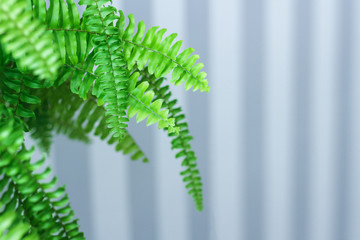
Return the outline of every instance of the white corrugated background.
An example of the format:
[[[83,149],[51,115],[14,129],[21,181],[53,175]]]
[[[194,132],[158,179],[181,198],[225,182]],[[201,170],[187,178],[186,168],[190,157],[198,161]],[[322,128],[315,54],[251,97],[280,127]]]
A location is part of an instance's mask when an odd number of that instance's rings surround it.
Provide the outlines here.
[[[134,13],[136,20],[144,20],[147,26],[159,25],[179,34],[186,47],[194,47],[206,66],[211,90],[210,94],[186,92],[181,87],[173,90],[185,110],[194,139],[194,147],[197,152],[205,189],[205,210],[201,213],[196,212],[179,176],[180,161],[175,159],[166,135],[154,127],[150,128],[131,122],[130,130],[149,156],[151,163],[132,162],[97,140],[90,146],[68,141],[63,137],[57,137],[52,155],[52,164],[62,183],[67,183],[70,198],[88,239],[170,240],[240,240],[351,240],[360,239],[360,2],[355,0],[122,0],[113,2],[127,14]]]

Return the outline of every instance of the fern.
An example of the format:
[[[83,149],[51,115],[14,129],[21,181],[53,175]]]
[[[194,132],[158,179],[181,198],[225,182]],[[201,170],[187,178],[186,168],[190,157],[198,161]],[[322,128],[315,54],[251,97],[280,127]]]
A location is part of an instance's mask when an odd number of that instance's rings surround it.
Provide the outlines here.
[[[46,99],[43,104],[37,108],[35,112],[36,120],[32,122],[33,126],[32,125],[32,130],[31,137],[37,141],[40,148],[42,150],[47,153],[51,152],[50,151],[52,140],[53,133],[52,133],[54,126],[52,122],[52,117],[50,113],[49,103]]]
[[[37,97],[29,93],[31,88],[39,88],[43,86],[31,76],[25,75],[16,69],[12,69],[4,68],[3,71],[4,74],[0,80],[3,84],[2,93],[3,98],[7,104],[8,108],[12,109],[16,115],[22,118],[32,118],[36,116],[33,111],[28,108],[29,104],[40,104],[41,100]]]
[[[77,220],[72,219],[74,214],[70,206],[68,197],[64,194],[65,190],[63,186],[52,191],[57,181],[56,177],[49,182],[40,183],[40,180],[48,178],[51,172],[50,168],[46,168],[43,172],[37,173],[33,173],[43,165],[45,158],[33,164],[29,163],[33,150],[26,150],[22,145],[24,138],[21,123],[16,123],[7,110],[2,110],[2,120],[0,123],[0,133],[1,139],[0,149],[1,161],[0,163],[1,171],[6,177],[10,178],[12,183],[17,186],[19,198],[24,202],[27,209],[27,216],[42,237],[48,239],[53,239],[64,236],[68,238],[75,237],[82,238],[83,234],[78,229]]]
[[[57,49],[53,47],[50,35],[45,31],[45,27],[35,20],[31,20],[32,11],[26,10],[27,2],[23,0],[2,0],[0,3],[0,34],[5,34],[1,37],[1,41],[4,46],[4,49],[14,57],[22,68],[28,68],[33,71],[37,75],[51,83],[51,81],[56,75],[56,73],[60,65]]]
[[[168,110],[166,109],[160,111],[162,104],[162,100],[160,99],[152,102],[154,95],[154,91],[149,91],[145,92],[149,86],[149,82],[143,82],[137,86],[136,85],[139,73],[134,72],[130,79],[130,85],[129,89],[130,95],[130,100],[129,105],[128,114],[130,118],[137,114],[136,121],[139,122],[143,120],[148,116],[147,126],[151,125],[157,122],[160,124],[158,124],[159,130],[166,127],[169,129],[169,133],[173,132],[178,133],[179,130],[178,127],[174,127],[175,123],[175,119],[171,118],[168,118]]]
[[[169,116],[175,120],[175,124],[180,130],[178,135],[170,132],[168,135],[174,139],[171,141],[172,149],[177,149],[179,150],[176,155],[176,158],[183,158],[181,165],[187,168],[180,173],[183,177],[184,182],[186,182],[186,188],[190,190],[188,191],[193,197],[196,204],[197,209],[201,210],[203,207],[202,201],[203,199],[202,188],[202,184],[201,179],[199,175],[199,171],[197,168],[195,152],[193,151],[189,142],[194,138],[189,134],[188,124],[184,120],[185,116],[182,112],[181,107],[176,107],[177,101],[176,99],[171,100],[171,93],[168,85],[163,85],[163,82],[167,79],[163,78],[157,78],[149,73],[146,67],[141,73],[141,78],[138,84],[142,84],[145,82],[149,82],[150,89],[154,92],[156,96],[155,101],[160,99],[163,101],[163,105],[169,110]]]
[[[11,210],[7,210],[6,208],[1,212],[0,213],[0,239],[5,240],[17,239],[30,240],[38,240],[40,239],[37,233],[35,232],[28,234],[28,233],[31,229],[31,225],[22,221],[18,219],[18,215],[15,211]],[[0,201],[0,209],[2,205]]]
[[[79,231],[79,227],[64,187],[57,187],[57,177],[49,179],[51,171],[45,164],[45,156],[35,163],[31,159],[34,148],[26,149],[24,142],[24,133],[28,131],[42,151],[50,153],[53,133],[63,134],[72,139],[89,143],[93,135],[114,146],[115,150],[130,155],[133,160],[149,161],[147,157],[127,130],[129,118],[136,117],[137,122],[146,120],[147,125],[158,124],[158,128],[165,130],[172,139],[172,148],[177,150],[175,157],[183,160],[181,164],[185,169],[181,173],[189,193],[193,197],[197,210],[203,210],[202,184],[196,162],[197,158],[189,143],[192,139],[180,107],[176,107],[176,99],[172,100],[169,86],[165,84],[165,76],[171,73],[170,82],[176,86],[184,84],[186,90],[193,89],[208,92],[209,88],[206,73],[202,72],[203,64],[197,62],[199,55],[192,55],[194,49],[189,48],[179,53],[183,41],[174,41],[177,35],[173,33],[163,39],[166,30],[153,27],[146,32],[144,22],[139,21],[136,33],[134,16],[130,14],[127,26],[124,13],[111,6],[111,1],[101,0],[82,0],[78,3],[86,6],[86,10],[81,17],[73,0],[50,0],[48,9],[44,0],[1,0],[0,5],[0,239],[84,239],[84,234]]]
[[[140,21],[138,25],[138,30],[134,36],[135,20],[132,14],[129,15],[129,23],[126,29],[124,29],[125,23],[125,17],[122,11],[120,11],[120,21],[117,22],[117,26],[122,30],[120,36],[125,43],[124,48],[125,57],[128,63],[128,68],[132,69],[136,64],[139,70],[143,69],[149,60],[148,68],[149,72],[159,78],[165,76],[173,70],[172,74],[171,83],[178,85],[185,83],[185,89],[188,90],[193,86],[193,91],[199,90],[209,92],[208,82],[205,78],[207,73],[203,72],[200,72],[204,65],[201,63],[195,64],[195,61],[200,57],[197,55],[190,56],[194,50],[193,48],[189,48],[178,54],[182,44],[182,41],[178,41],[172,45],[173,42],[177,35],[178,34],[171,34],[164,39],[162,39],[167,29],[162,29],[157,31],[158,27],[152,27],[145,35],[145,25],[143,21]]]
[[[74,139],[89,143],[91,138],[89,134],[92,134],[99,137],[103,140],[107,139],[108,143],[115,145],[115,150],[123,152],[125,155],[130,154],[132,159],[135,160],[142,159],[143,162],[147,162],[148,160],[143,152],[128,132],[126,132],[124,137],[118,138],[111,134],[106,122],[105,111],[106,111],[103,106],[98,106],[94,97],[92,96],[87,97],[85,101],[78,96],[72,93],[68,84],[64,84],[56,88],[52,88],[46,91],[46,93],[37,93],[48,101],[46,111],[36,110],[50,116],[53,116],[48,119],[48,128],[49,132],[45,133],[40,131],[45,125],[35,126],[33,127],[34,131],[33,133],[37,138],[44,137],[46,142],[46,136],[50,135],[52,130],[65,135],[72,139]]]
[[[88,30],[102,34],[93,37],[94,50],[95,54],[94,55],[95,62],[98,66],[95,72],[96,75],[100,76],[97,80],[100,84],[101,91],[103,92],[103,101],[107,104],[105,107],[107,111],[106,111],[108,127],[112,129],[112,133],[114,133],[115,137],[120,137],[124,135],[128,120],[125,113],[128,99],[128,90],[127,92],[129,74],[125,67],[125,63],[123,55],[121,51],[121,43],[118,37],[113,34],[118,32],[118,29],[113,26],[113,21],[119,18],[115,15],[116,9],[111,6],[104,6],[105,1],[91,1],[86,0],[78,2],[81,4],[88,5],[86,11],[84,12],[85,24]]]

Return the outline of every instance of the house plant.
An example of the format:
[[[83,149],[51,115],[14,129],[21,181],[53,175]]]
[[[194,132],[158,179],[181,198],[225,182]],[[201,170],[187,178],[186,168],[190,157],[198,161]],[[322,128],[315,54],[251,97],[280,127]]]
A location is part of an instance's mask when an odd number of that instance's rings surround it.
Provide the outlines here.
[[[171,73],[170,83],[177,85],[184,85],[186,90],[192,89],[209,92],[209,88],[205,72],[201,72],[203,63],[195,63],[199,56],[190,54],[195,50],[190,47],[179,53],[182,41],[173,42],[177,34],[171,34],[164,38],[165,29],[151,28],[146,32],[144,22],[139,21],[136,33],[134,15],[128,15],[129,23],[126,25],[124,13],[114,8],[109,0],[82,0],[78,3],[87,7],[81,18],[73,0],[51,0],[48,9],[44,0],[0,0],[0,218],[0,239],[86,239],[80,230],[64,186],[56,187],[57,177],[49,179],[50,168],[43,168],[46,156],[37,161],[31,158],[34,148],[26,149],[24,142],[24,133],[29,133],[42,151],[49,152],[53,132],[65,134],[70,138],[88,142],[90,133],[115,146],[115,150],[131,155],[132,160],[149,161],[126,129],[129,118],[136,116],[137,123],[146,119],[147,125],[158,124],[158,128],[167,131],[172,140],[172,148],[177,150],[176,158],[181,158],[184,169],[181,173],[189,193],[193,198],[197,209],[202,211],[202,185],[196,163],[196,156],[189,143],[192,139],[180,107],[176,106],[177,100],[172,98],[165,76]]]

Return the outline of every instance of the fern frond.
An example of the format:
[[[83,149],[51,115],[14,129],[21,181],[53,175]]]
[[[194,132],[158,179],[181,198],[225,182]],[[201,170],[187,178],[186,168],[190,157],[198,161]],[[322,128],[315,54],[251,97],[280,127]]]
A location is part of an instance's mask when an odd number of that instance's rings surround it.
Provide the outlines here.
[[[20,220],[19,221],[18,214],[13,210],[9,210],[5,208],[1,213],[0,211],[0,239],[5,240],[17,240],[21,239],[26,240],[38,240],[40,239],[37,233],[33,231],[30,235],[29,233],[31,230],[31,225]],[[1,210],[3,204],[0,200],[0,208]]]
[[[54,121],[55,128],[61,128],[63,130],[61,133],[68,135],[69,138],[78,139],[86,142],[90,141],[87,134],[92,132],[102,140],[107,140],[108,144],[115,145],[115,151],[121,151],[124,155],[131,154],[131,159],[134,160],[142,159],[143,162],[148,162],[148,160],[143,152],[132,137],[127,131],[124,136],[125,137],[119,138],[114,136],[111,131],[107,126],[105,114],[106,111],[103,106],[99,106],[96,102],[96,99],[92,96],[88,96],[86,100],[84,101],[78,96],[69,91],[69,86],[65,84],[61,85],[53,92],[49,92],[51,99],[62,99],[64,100],[54,101],[56,105],[52,107],[57,111],[58,106],[65,106],[69,104],[72,106],[77,106],[76,110],[71,110],[71,112],[78,112],[78,115],[72,114],[70,119],[69,117],[62,120],[60,124],[59,120]],[[65,127],[71,125],[71,131],[64,131]],[[59,113],[53,115],[62,116],[65,114]],[[64,121],[69,125],[65,125]],[[86,137],[86,139],[80,139]]]
[[[11,213],[11,215],[14,221],[13,223],[15,227],[18,224],[24,224],[28,227],[28,231],[23,230],[25,231],[21,233],[26,233],[27,236],[38,236],[36,228],[29,228],[35,226],[31,220],[28,216],[29,214],[28,209],[25,204],[24,199],[22,199],[17,186],[9,177],[1,173],[5,168],[0,168],[0,177],[2,174],[2,179],[0,179],[0,205],[2,204],[4,206],[0,206],[0,218],[1,219],[1,216]],[[1,238],[2,234],[0,229],[0,239],[8,239],[6,238]],[[13,237],[11,234],[10,235],[6,235],[6,237]],[[0,227],[3,231],[4,228]],[[2,221],[0,220],[1,225]],[[10,224],[10,222],[7,223]]]
[[[78,95],[72,94],[69,90],[69,86],[64,84],[56,88],[52,88],[46,89],[42,95],[44,100],[48,105],[48,110],[43,113],[48,113],[51,117],[50,121],[51,129],[53,130],[58,134],[63,134],[67,136],[71,139],[76,139],[87,143],[91,141],[90,140],[87,133],[82,128],[78,128],[76,121],[74,117],[81,108],[84,102]]]
[[[154,92],[151,90],[147,91],[149,83],[145,81],[140,84],[136,86],[137,80],[140,75],[138,72],[134,72],[130,78],[129,93],[130,93],[128,115],[130,119],[137,114],[136,119],[137,122],[143,121],[147,117],[147,126],[157,123],[159,129],[167,128],[170,133],[174,132],[174,133],[178,134],[179,128],[175,126],[175,118],[168,118],[169,110],[166,109],[160,110],[162,107],[163,100],[159,99],[153,102]]]
[[[92,48],[89,34],[85,31],[81,31],[81,23],[78,9],[73,0],[50,0],[48,10],[44,0],[32,0],[33,13],[33,17],[37,19],[47,26],[47,30],[53,33],[54,39],[59,48],[61,59],[63,64],[70,64],[75,65],[84,61],[85,58]],[[75,29],[79,31],[68,31]]]
[[[163,36],[167,29],[161,29],[157,31],[158,27],[152,27],[145,33],[145,25],[143,21],[138,22],[138,29],[134,36],[135,21],[134,17],[131,13],[128,17],[130,22],[125,30],[125,17],[122,11],[120,11],[120,19],[117,23],[117,25],[120,29],[120,38],[125,42],[124,47],[124,55],[127,62],[128,68],[130,70],[136,65],[140,71],[142,70],[148,61],[148,70],[158,78],[163,77],[172,71],[171,83],[174,83],[176,86],[185,83],[185,89],[188,90],[193,86],[193,91],[199,90],[208,92],[210,88],[206,79],[206,73],[201,71],[204,65],[201,63],[194,64],[199,57],[200,56],[196,55],[190,56],[194,49],[189,47],[179,54],[178,53],[182,44],[182,41],[177,41],[176,43],[172,44],[177,35],[178,34],[171,34],[163,40]]]
[[[148,158],[146,157],[144,153],[130,134],[127,132],[124,137],[120,140],[110,135],[110,129],[106,127],[106,123],[104,119],[100,121],[95,129],[94,135],[99,137],[103,140],[107,139],[108,144],[115,144],[115,149],[116,151],[120,151],[125,155],[131,155],[131,159],[133,160],[137,160],[142,159],[143,162],[149,162]]]
[[[30,105],[36,105],[41,103],[39,98],[30,93],[31,88],[40,88],[44,86],[36,79],[30,76],[22,73],[16,69],[3,68],[4,77],[3,75],[0,80],[3,84],[2,91],[2,96],[6,103],[7,101],[7,107],[13,110],[16,115],[23,118],[34,118],[35,116],[34,112],[31,110]]]
[[[73,219],[74,214],[69,204],[69,200],[65,192],[65,187],[60,187],[56,189],[52,190],[55,186],[57,181],[56,177],[49,182],[40,183],[40,180],[48,178],[51,171],[48,167],[43,172],[34,174],[36,173],[33,172],[41,167],[45,159],[33,164],[30,163],[30,158],[32,154],[33,150],[29,151],[23,148],[22,148],[16,156],[7,155],[2,160],[1,168],[2,166],[4,169],[4,173],[18,186],[19,192],[26,205],[29,209],[27,212],[31,221],[38,230],[38,232],[43,238],[50,239],[61,237],[65,237],[68,239],[75,236],[83,239],[83,233],[79,232],[77,222],[78,221]]]
[[[52,117],[50,112],[50,108],[49,104],[47,100],[44,100],[43,104],[36,109],[35,112],[36,120],[32,122],[31,130],[31,137],[36,140],[38,145],[40,149],[47,153],[49,153],[52,142],[52,131],[54,127],[52,121]]]
[[[68,239],[84,239],[83,233],[79,232],[78,227],[77,220],[73,220],[74,213],[69,204],[69,200],[65,193],[65,188],[62,187],[52,190],[55,186],[57,181],[56,177],[49,182],[40,182],[48,177],[51,172],[50,168],[46,168],[43,172],[38,173],[34,173],[43,165],[45,158],[35,163],[30,163],[31,156],[34,150],[26,150],[23,145],[20,149],[14,151],[14,147],[23,143],[24,139],[21,125],[15,127],[11,117],[6,117],[6,111],[2,111],[4,116],[0,122],[0,136],[7,139],[0,139],[0,154],[1,158],[0,165],[0,171],[8,177],[17,187],[20,196],[25,205],[27,217],[32,220],[31,222],[37,230],[42,239],[56,239],[64,237]]]
[[[32,15],[31,11],[27,9],[27,1],[23,0],[2,0],[0,3],[0,33],[1,37],[0,40],[3,45],[5,50],[15,58],[21,68],[27,68],[33,71],[35,75],[39,76],[40,78],[45,79],[48,85],[51,85],[60,66],[59,54],[56,47],[54,47],[51,35],[45,31],[45,27],[36,19],[31,19]]]
[[[8,62],[10,58],[10,56],[3,48],[3,47],[1,43],[1,40],[0,42],[0,69],[2,69]]]
[[[79,4],[88,5],[83,15],[87,30],[94,31],[101,34],[93,37],[94,53],[95,51],[94,57],[97,67],[95,74],[100,77],[98,79],[100,88],[103,95],[102,99],[106,104],[105,106],[108,126],[111,130],[115,137],[121,137],[125,135],[128,119],[126,116],[126,111],[128,99],[128,82],[129,74],[125,65],[126,64],[121,49],[121,42],[117,35],[118,29],[113,26],[113,22],[118,18],[115,14],[116,9],[111,6],[103,6],[108,1],[87,0],[79,1]]]
[[[13,112],[6,108],[4,104],[0,104],[0,151],[6,151],[10,153],[11,154],[15,154],[23,142],[23,129],[21,125],[20,126],[20,121],[19,119],[14,117]]]
[[[171,100],[171,93],[168,85],[162,85],[166,78],[157,78],[148,72],[146,67],[141,73],[139,84],[146,82],[150,83],[149,87],[155,94],[155,100],[159,99],[163,100],[163,104],[169,111],[169,116],[175,120],[175,125],[179,127],[180,130],[178,135],[169,132],[168,135],[174,139],[171,141],[172,149],[180,150],[176,154],[176,158],[182,159],[181,165],[186,168],[181,174],[183,177],[184,182],[186,182],[186,188],[189,189],[188,193],[191,194],[196,204],[197,210],[202,210],[203,206],[202,184],[198,168],[196,162],[197,158],[189,142],[194,138],[189,133],[188,124],[184,120],[185,116],[182,112],[181,107],[176,107],[177,99]]]
[[[61,72],[59,76],[59,85],[68,79],[70,79],[70,88],[72,92],[79,95],[83,100],[87,99],[89,91],[93,89],[93,83],[95,82],[96,78],[93,72],[94,66],[95,64],[93,56],[94,56],[94,52],[91,52],[86,58],[86,60],[82,63],[77,64],[76,66],[68,65],[64,65]],[[98,92],[93,91],[93,94],[98,97],[99,101],[101,101],[102,93],[99,88],[99,84],[98,83],[94,89],[98,89]]]

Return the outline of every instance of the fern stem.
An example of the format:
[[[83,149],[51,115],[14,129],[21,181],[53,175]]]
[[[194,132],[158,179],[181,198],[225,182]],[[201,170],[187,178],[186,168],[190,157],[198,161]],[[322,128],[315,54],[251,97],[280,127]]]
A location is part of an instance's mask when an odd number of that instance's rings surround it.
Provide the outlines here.
[[[22,74],[21,81],[21,82],[19,94],[17,94],[17,102],[14,109],[14,114],[19,117],[16,113],[19,105],[20,103],[20,97],[22,93],[24,85],[24,78]]]
[[[84,73],[86,73],[95,77],[97,78],[99,77],[92,72],[90,72],[84,69],[76,67],[76,66],[69,65],[67,64],[62,65],[65,67],[72,68],[76,70],[81,71]]]
[[[21,196],[21,195],[20,191],[19,191],[16,183],[10,178],[11,183],[14,185],[15,194],[19,202],[19,204],[23,210],[24,212],[24,219],[26,215],[27,216],[29,216],[25,213],[27,212],[26,209],[25,204],[22,199]],[[36,226],[33,222],[31,217],[28,217],[27,220],[29,221],[30,225],[34,227]]]

